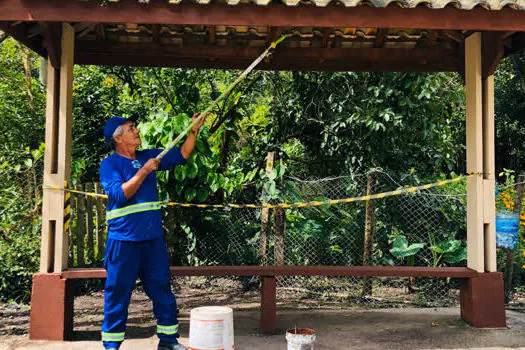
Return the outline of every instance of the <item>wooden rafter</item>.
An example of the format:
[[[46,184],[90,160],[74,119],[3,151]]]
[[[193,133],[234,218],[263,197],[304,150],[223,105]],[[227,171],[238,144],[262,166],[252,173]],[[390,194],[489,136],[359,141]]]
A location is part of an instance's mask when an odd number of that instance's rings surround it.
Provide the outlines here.
[[[416,47],[423,48],[433,48],[436,46],[436,42],[438,38],[438,31],[426,31],[428,32],[424,32],[424,34],[421,39],[417,42]]]
[[[280,27],[271,27],[269,28],[268,37],[268,44],[277,40],[281,37],[283,33],[283,29]]]
[[[505,50],[505,56],[508,56],[519,52],[525,50],[525,33],[517,33],[512,36],[512,40],[509,48]]]
[[[323,48],[328,48],[330,45],[329,41],[330,39],[331,30],[328,28],[324,28],[323,31],[323,36],[321,46]]]
[[[153,41],[155,44],[159,44],[160,43],[159,32],[159,25],[157,24],[153,24],[152,27],[152,37]]]
[[[464,44],[465,37],[460,31],[444,30],[442,31],[443,35],[453,40],[459,44],[462,45]]]
[[[51,63],[54,68],[60,68],[61,62],[61,47],[62,27],[60,23],[44,23],[42,25],[44,32],[44,46],[47,52],[47,56]]]
[[[482,77],[486,78],[494,73],[498,64],[504,56],[505,52],[502,37],[503,33],[499,32],[484,32],[482,35]]]
[[[384,28],[379,28],[377,33],[376,38],[374,42],[374,48],[382,48],[386,39],[388,32],[389,32],[388,29]]]
[[[0,30],[7,34],[13,38],[26,46],[35,52],[42,56],[46,56],[46,52],[42,46],[41,41],[36,38],[29,38],[29,31],[26,24],[24,23],[17,24],[8,22],[0,22]]]
[[[76,35],[76,39],[80,39],[82,38],[93,31],[96,28],[97,24],[95,23],[93,24],[91,24],[85,28],[79,31],[78,32]]]
[[[105,31],[104,24],[100,23],[96,25],[96,34],[97,40],[100,40],[105,41],[106,39],[106,35]]]
[[[209,29],[208,38],[208,42],[211,44],[215,44],[216,40],[216,33],[215,26],[210,26]]]
[[[525,17],[522,11],[505,8],[501,10],[487,10],[480,8],[465,10],[448,7],[441,9],[433,9],[421,7],[407,9],[395,7],[382,8],[362,7],[321,7],[305,6],[291,7],[274,4],[266,6],[246,5],[229,6],[220,4],[203,5],[184,3],[172,6],[166,1],[157,1],[144,5],[135,0],[123,0],[117,3],[111,2],[102,7],[98,1],[82,1],[60,0],[47,1],[35,0],[3,0],[0,4],[0,21],[55,21],[110,23],[181,24],[222,25],[250,25],[296,27],[304,26],[331,27],[421,28],[428,29],[521,31],[525,30]]]

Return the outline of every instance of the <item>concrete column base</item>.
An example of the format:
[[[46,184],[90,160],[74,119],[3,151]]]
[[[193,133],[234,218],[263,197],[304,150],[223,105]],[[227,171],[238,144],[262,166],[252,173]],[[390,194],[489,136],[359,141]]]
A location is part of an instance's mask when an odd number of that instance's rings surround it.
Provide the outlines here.
[[[60,274],[52,273],[36,273],[33,277],[31,300],[30,325],[29,339],[40,340],[71,340],[73,333],[73,314],[74,292],[74,280],[61,279]]]
[[[504,298],[504,288],[502,275],[501,271],[491,273],[482,273],[477,277],[461,280],[460,293],[461,317],[464,321],[477,328],[501,328],[506,327],[506,322]]]

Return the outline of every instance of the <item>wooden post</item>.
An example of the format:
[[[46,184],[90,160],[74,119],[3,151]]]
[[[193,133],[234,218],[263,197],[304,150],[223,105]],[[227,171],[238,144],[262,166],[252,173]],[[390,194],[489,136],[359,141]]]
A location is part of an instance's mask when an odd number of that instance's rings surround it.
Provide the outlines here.
[[[491,271],[496,269],[495,248],[495,236],[494,225],[495,221],[494,204],[494,173],[493,78],[490,74],[483,80],[481,60],[481,33],[473,33],[465,41],[466,119],[467,173],[477,173],[467,179],[467,266],[481,273],[478,277],[469,279],[461,283],[460,298],[462,319],[476,327],[505,327],[506,323],[504,302],[503,281],[501,273]]]
[[[483,80],[483,173],[483,184],[484,198],[483,202],[484,208],[484,243],[485,271],[490,272],[497,272],[496,242],[495,221],[495,138],[494,134],[495,130],[494,123],[494,76],[491,75]]]
[[[85,265],[85,246],[84,242],[86,229],[85,210],[86,204],[85,205],[86,200],[81,194],[76,197],[76,206],[77,210],[76,221],[76,235],[77,257],[77,264],[79,268]],[[83,191],[83,185],[78,184],[74,187],[78,191]]]
[[[268,222],[269,220],[269,208],[263,208],[261,212],[261,229],[259,247],[259,261],[261,265],[267,265],[267,258],[266,254],[267,246],[267,239],[269,228]],[[268,152],[265,173],[268,178],[273,169],[274,157],[274,152]]]
[[[513,285],[513,272],[515,260],[515,249],[507,249],[507,255],[506,266],[504,272],[504,281],[505,299],[505,303],[507,303],[511,300]],[[519,214],[520,216],[524,191],[525,172],[521,172],[517,180],[518,184],[516,187],[513,212]]]
[[[70,173],[71,145],[72,97],[74,42],[74,29],[68,24],[62,24],[62,38],[61,42],[62,50],[60,69],[56,69],[49,61],[48,66],[47,96],[46,119],[46,148],[44,158],[44,184],[63,187],[64,182],[69,182]],[[64,193],[60,191],[45,189],[43,197],[42,210],[42,235],[40,273],[53,272],[60,272],[67,267],[68,237],[64,230],[64,215],[63,211]]]
[[[68,245],[69,239],[65,225],[64,202],[66,192],[45,188],[43,193],[42,210],[42,236],[40,272],[33,276],[31,304],[30,339],[60,340],[71,336],[73,323],[73,301],[74,281],[61,278],[60,273],[68,267]],[[62,187],[69,182],[71,166],[72,91],[73,75],[74,39],[75,35],[73,27],[66,23],[57,23],[60,34],[60,62],[48,63],[46,122],[46,146],[44,158],[44,173],[43,180],[44,184]]]
[[[97,256],[103,256],[104,254],[105,241],[104,237],[105,227],[105,210],[102,202],[102,198],[97,197],[95,201],[96,211],[96,224],[95,224],[97,236]],[[95,182],[95,193],[102,194],[101,184]]]
[[[373,245],[373,239],[375,219],[375,200],[366,200],[365,219],[365,233],[364,237],[363,266],[368,266],[372,265]],[[363,280],[363,287],[361,297],[372,295],[372,281],[373,281],[370,277],[366,276]],[[367,195],[371,195],[374,191],[375,185],[374,173],[375,169],[372,169],[368,175],[367,186]]]
[[[284,235],[286,223],[285,212],[284,208],[274,208],[274,247],[275,265],[284,265],[285,260],[284,245]]]
[[[274,229],[273,233],[274,237],[274,249],[275,265],[285,265],[285,260],[284,237],[286,225],[285,208],[274,208],[273,212],[274,224]],[[281,178],[280,183],[282,186],[283,182]]]
[[[58,167],[62,169],[63,184],[69,183],[71,170],[72,118],[72,95],[73,83],[74,47],[75,33],[73,27],[68,24],[62,24],[62,38],[61,43],[62,49],[60,74],[59,119],[60,126],[58,132]],[[69,237],[63,230],[57,230],[55,245],[55,261],[54,272],[60,272],[67,268],[68,241]],[[61,224],[63,227],[63,213],[62,211]]]
[[[95,261],[94,236],[94,225],[93,221],[94,217],[93,213],[94,207],[94,198],[89,196],[86,199],[86,232],[87,238],[86,242],[87,246],[87,258],[90,264]],[[93,183],[85,183],[85,191],[92,193],[93,191]]]
[[[261,308],[261,316],[260,323],[261,333],[264,335],[271,335],[275,334],[276,328],[276,276],[262,276]]]
[[[57,152],[58,144],[57,140],[58,126],[58,105],[56,96],[59,91],[59,70],[54,68],[48,61],[47,101],[46,110],[46,128],[44,162],[44,169],[43,180],[44,184],[50,184],[52,181],[62,187],[63,179],[61,183],[57,171]],[[43,192],[42,211],[42,232],[41,245],[40,268],[40,273],[53,272],[54,262],[54,245],[56,230],[56,211],[51,213],[51,204],[63,200],[63,195],[59,192],[44,188]]]
[[[474,33],[465,40],[465,70],[466,92],[466,142],[467,164],[467,173],[483,173],[483,131],[482,90],[481,67],[481,33]],[[480,272],[484,272],[484,248],[484,229],[483,180],[482,176],[475,175],[467,179],[467,263],[468,267]]]

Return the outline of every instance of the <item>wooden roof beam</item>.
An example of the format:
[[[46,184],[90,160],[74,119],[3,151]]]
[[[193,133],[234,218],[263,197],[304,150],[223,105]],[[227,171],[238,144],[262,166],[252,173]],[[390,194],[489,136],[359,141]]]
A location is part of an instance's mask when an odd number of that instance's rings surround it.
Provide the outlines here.
[[[525,33],[516,33],[511,37],[506,40],[510,40],[510,47],[505,49],[505,56],[508,56],[519,52],[525,50]]]
[[[482,32],[482,77],[486,78],[491,75],[493,75],[499,63],[504,56],[505,51],[504,49],[502,37],[504,33],[498,32]]]
[[[153,43],[158,44],[156,45],[160,44],[159,29],[160,31],[159,25],[157,24],[153,24],[151,29],[152,31],[152,37]]]
[[[47,53],[47,57],[54,68],[58,69],[61,66],[62,46],[61,42],[62,38],[62,25],[59,23],[43,23],[42,26],[44,30],[44,39],[43,44],[46,49]]]
[[[97,40],[100,40],[104,41],[106,40],[106,36],[105,27],[103,23],[100,23],[96,25],[96,29],[95,29]]]
[[[441,9],[432,9],[423,7],[407,8],[390,7],[386,8],[358,7],[324,7],[304,6],[290,7],[278,4],[273,4],[266,6],[247,5],[241,4],[234,6],[219,4],[202,5],[186,3],[171,5],[166,1],[155,1],[148,4],[142,4],[135,0],[122,0],[118,2],[110,2],[101,7],[99,1],[82,1],[60,0],[45,1],[37,0],[2,0],[0,4],[0,21],[33,21],[56,22],[66,21],[74,22],[160,24],[247,25],[294,27],[306,26],[323,27],[410,28],[425,29],[515,31],[525,31],[525,17],[522,11],[505,8],[501,10],[488,10],[481,8],[475,8],[471,10],[464,10],[448,7]]]
[[[389,30],[385,28],[379,28],[377,32],[376,38],[374,42],[374,48],[382,48],[386,39]]]
[[[438,31],[426,31],[422,36],[422,38],[416,43],[416,47],[423,48],[433,48],[436,46],[436,42],[438,38]]]
[[[258,68],[273,70],[332,71],[376,71],[380,72],[395,71],[405,72],[410,71],[459,71],[461,67],[461,55],[458,49],[380,49],[374,48],[352,49],[333,48],[329,49],[317,48],[293,48],[279,47],[272,56],[272,60],[263,62]],[[263,51],[259,48],[249,48],[221,47],[201,45],[197,46],[173,47],[168,46],[153,48],[145,44],[127,43],[113,43],[85,42],[79,41],[76,46],[75,64],[150,66],[191,68],[244,69]]]
[[[329,42],[331,33],[331,30],[328,28],[324,28],[323,31],[323,36],[321,46],[323,48],[327,48],[331,46],[331,43]]]
[[[84,37],[86,35],[90,33],[96,28],[97,24],[95,23],[94,23],[81,30],[77,32],[79,33],[76,35],[76,39],[80,39]]]
[[[463,46],[465,38],[463,34],[459,31],[444,30],[442,31],[443,35],[453,40],[459,44]]]

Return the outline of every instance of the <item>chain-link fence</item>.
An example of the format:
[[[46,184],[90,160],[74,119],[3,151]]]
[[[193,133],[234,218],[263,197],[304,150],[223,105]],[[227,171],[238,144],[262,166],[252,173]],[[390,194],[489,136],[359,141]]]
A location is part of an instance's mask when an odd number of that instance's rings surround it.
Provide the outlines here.
[[[239,209],[228,207],[220,209],[173,207],[165,208],[165,225],[176,223],[177,229],[166,227],[168,244],[175,264],[196,265],[312,265],[357,266],[365,265],[386,266],[466,266],[466,181],[462,180],[442,186],[378,199],[336,204],[282,209],[243,208]],[[279,276],[278,281],[279,301],[307,299],[313,301],[313,305],[341,301],[373,307],[408,304],[417,305],[451,305],[457,302],[458,289],[455,283],[446,279]],[[420,184],[413,177],[397,181],[379,169],[368,174],[311,180],[291,178],[284,179],[277,189],[279,199],[273,201],[291,203],[350,198],[396,190]],[[182,284],[208,288],[230,289],[242,293],[258,287],[258,279],[250,277],[211,278],[185,278]],[[90,241],[94,248],[80,247],[92,255],[83,262],[88,262],[101,253],[94,242],[104,238],[92,233]],[[73,227],[71,248],[78,252],[78,240],[87,240],[78,235],[78,223]],[[80,261],[72,251],[71,257],[74,265]],[[91,220],[98,215],[99,209],[92,209]],[[90,229],[100,233],[103,227]],[[247,187],[246,192],[258,192]],[[77,196],[79,203],[86,200]],[[89,207],[88,202],[79,206]],[[79,229],[85,230],[83,223]]]
[[[265,213],[265,209],[231,209],[208,214],[217,216],[216,223],[207,235],[202,230],[196,233],[197,243],[194,252],[196,259],[204,264],[225,265],[273,264],[296,265],[331,265],[350,266],[371,265],[390,266],[403,265],[426,266],[464,266],[466,262],[466,209],[465,180],[454,184],[380,199],[333,205],[311,206],[300,208],[286,209],[274,208]],[[320,301],[344,300],[379,307],[391,304],[449,305],[457,302],[457,285],[445,279],[279,276],[278,281],[278,293],[282,296],[296,298],[310,298]],[[288,203],[341,199],[391,191],[405,187],[380,170],[367,175],[310,180],[287,179],[280,189],[281,200]],[[255,283],[249,278],[242,286],[246,288]],[[189,211],[194,210],[181,208],[174,210]]]

